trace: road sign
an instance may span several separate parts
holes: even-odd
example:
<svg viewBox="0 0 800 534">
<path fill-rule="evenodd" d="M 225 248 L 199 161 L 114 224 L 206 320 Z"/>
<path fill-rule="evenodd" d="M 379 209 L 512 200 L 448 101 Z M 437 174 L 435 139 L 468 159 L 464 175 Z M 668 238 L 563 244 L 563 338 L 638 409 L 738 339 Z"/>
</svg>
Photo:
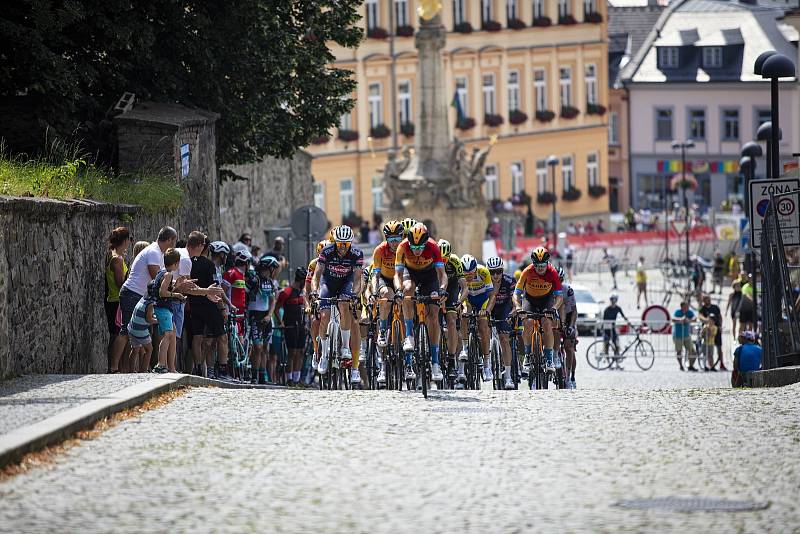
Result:
<svg viewBox="0 0 800 534">
<path fill-rule="evenodd" d="M 800 178 L 786 178 L 774 180 L 754 180 L 750 182 L 750 203 L 751 209 L 750 218 L 751 222 L 750 229 L 750 246 L 755 249 L 760 248 L 763 219 L 766 213 L 769 202 L 770 194 L 775 195 L 777 213 L 780 224 L 784 245 L 789 246 L 800 246 L 800 211 L 798 207 L 800 203 Z"/>
<path fill-rule="evenodd" d="M 674 219 L 671 223 L 673 229 L 678 235 L 683 234 L 686 229 L 686 223 L 685 219 Z"/>
<path fill-rule="evenodd" d="M 290 225 L 294 234 L 296 239 L 308 240 L 309 233 L 312 240 L 321 240 L 324 236 L 327 229 L 327 218 L 325 212 L 316 206 L 304 206 L 296 210 L 292 213 Z"/>
</svg>

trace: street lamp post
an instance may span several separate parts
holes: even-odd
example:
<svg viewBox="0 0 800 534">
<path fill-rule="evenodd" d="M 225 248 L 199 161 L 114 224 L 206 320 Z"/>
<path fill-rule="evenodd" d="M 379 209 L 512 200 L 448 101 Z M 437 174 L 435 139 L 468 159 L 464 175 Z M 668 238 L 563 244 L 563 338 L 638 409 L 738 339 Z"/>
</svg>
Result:
<svg viewBox="0 0 800 534">
<path fill-rule="evenodd" d="M 558 156 L 552 155 L 547 158 L 547 164 L 550 168 L 551 172 L 551 178 L 553 198 L 552 209 L 552 247 L 553 251 L 557 250 L 558 237 L 557 226 L 557 209 L 556 205 L 557 201 L 556 182 L 556 174 L 555 169 L 559 162 Z"/>
<path fill-rule="evenodd" d="M 771 97 L 771 123 L 776 127 L 772 129 L 770 138 L 771 150 L 771 169 L 772 179 L 780 177 L 779 136 L 780 127 L 779 118 L 779 78 L 795 77 L 795 65 L 789 58 L 781 54 L 776 53 L 768 57 L 761 65 L 761 73 L 763 77 L 770 79 Z"/>
<path fill-rule="evenodd" d="M 690 248 L 689 241 L 690 219 L 688 199 L 686 192 L 687 188 L 686 183 L 686 150 L 695 146 L 693 141 L 690 139 L 683 142 L 676 141 L 671 144 L 673 150 L 677 149 L 681 149 L 681 182 L 682 198 L 685 210 L 685 242 L 686 260 L 687 270 L 690 263 Z"/>
<path fill-rule="evenodd" d="M 773 144 L 772 138 L 773 136 L 772 125 L 772 121 L 767 121 L 758 128 L 756 136 L 757 141 L 764 141 L 766 146 L 766 177 L 774 179 L 778 177 L 778 175 L 773 175 L 773 152 L 772 148 Z M 778 127 L 777 132 L 777 137 L 778 141 L 782 140 L 782 132 Z"/>
</svg>

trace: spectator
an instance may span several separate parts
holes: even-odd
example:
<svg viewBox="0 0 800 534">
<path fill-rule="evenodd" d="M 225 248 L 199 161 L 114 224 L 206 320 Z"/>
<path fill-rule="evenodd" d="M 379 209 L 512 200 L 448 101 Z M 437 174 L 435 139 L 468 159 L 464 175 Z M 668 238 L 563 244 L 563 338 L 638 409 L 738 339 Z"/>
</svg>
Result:
<svg viewBox="0 0 800 534">
<path fill-rule="evenodd" d="M 732 387 L 741 387 L 744 382 L 744 378 L 743 373 L 753 372 L 760 369 L 763 355 L 763 350 L 756 342 L 756 334 L 748 330 L 741 333 L 738 339 L 740 345 L 735 349 L 734 354 L 733 370 L 731 379 Z"/>
<path fill-rule="evenodd" d="M 629 207 L 626 211 L 624 215 L 624 220 L 626 229 L 630 231 L 635 231 L 636 227 L 635 213 L 632 207 Z"/>
<path fill-rule="evenodd" d="M 727 370 L 724 364 L 722 349 L 722 313 L 718 305 L 712 303 L 710 295 L 706 294 L 701 298 L 703 304 L 699 310 L 699 316 L 700 320 L 706 323 L 712 323 L 715 328 L 715 334 L 713 340 L 713 345 L 715 346 L 720 365 L 720 370 L 725 371 Z M 717 370 L 713 364 L 713 357 L 711 353 L 707 355 L 708 370 L 713 371 Z"/>
<path fill-rule="evenodd" d="M 360 239 L 359 242 L 362 243 L 369 243 L 369 232 L 370 230 L 368 222 L 365 219 L 361 224 L 359 228 Z"/>
<path fill-rule="evenodd" d="M 731 280 L 734 281 L 738 279 L 740 275 L 740 267 L 738 258 L 736 254 L 731 254 L 731 255 L 728 261 L 728 275 Z"/>
<path fill-rule="evenodd" d="M 585 233 L 588 234 L 593 234 L 595 229 L 593 223 L 590 221 L 588 221 L 585 226 Z"/>
<path fill-rule="evenodd" d="M 567 230 L 566 231 L 568 235 L 576 235 L 577 233 L 577 229 L 575 225 L 572 221 L 570 221 L 567 226 Z"/>
<path fill-rule="evenodd" d="M 753 300 L 754 292 L 753 286 L 751 282 L 752 278 L 752 275 L 747 275 L 745 279 L 746 281 L 742 286 L 742 296 L 739 305 L 739 315 L 740 331 L 750 330 L 756 332 L 756 311 Z"/>
<path fill-rule="evenodd" d="M 181 255 L 176 249 L 170 248 L 163 255 L 164 268 L 160 269 L 148 286 L 148 296 L 155 301 L 154 306 L 154 313 L 157 320 L 160 340 L 158 352 L 158 362 L 152 372 L 156 373 L 177 372 L 176 363 L 176 340 L 173 310 L 174 303 L 185 301 L 186 297 L 179 293 L 174 292 L 175 273 L 180 268 Z"/>
<path fill-rule="evenodd" d="M 281 236 L 277 236 L 274 240 L 272 249 L 263 256 L 271 256 L 275 258 L 279 265 L 277 271 L 274 273 L 273 278 L 278 279 L 281 272 L 289 266 L 285 254 L 285 239 Z"/>
<path fill-rule="evenodd" d="M 717 288 L 719 289 L 719 293 L 722 294 L 722 289 L 724 277 L 725 261 L 720 251 L 717 251 L 714 258 L 712 276 L 712 289 L 711 293 L 715 293 Z"/>
<path fill-rule="evenodd" d="M 132 315 L 131 320 L 127 328 L 131 347 L 132 370 L 135 372 L 148 372 L 150 359 L 152 350 L 152 339 L 150 333 L 150 326 L 159 323 L 154 314 L 154 300 L 148 296 L 144 296 L 137 304 Z"/>
<path fill-rule="evenodd" d="M 603 354 L 608 354 L 609 343 L 612 343 L 615 357 L 612 363 L 616 363 L 618 369 L 621 369 L 620 362 L 617 358 L 619 355 L 619 344 L 618 333 L 616 327 L 616 321 L 618 316 L 622 316 L 627 322 L 628 320 L 620 306 L 618 306 L 618 296 L 613 292 L 609 298 L 610 304 L 604 309 L 602 322 L 603 334 Z"/>
<path fill-rule="evenodd" d="M 608 265 L 611 275 L 613 283 L 613 289 L 616 290 L 618 289 L 616 277 L 619 267 L 618 261 L 615 256 L 609 253 L 607 248 L 603 248 L 603 259 L 602 261 Z"/>
<path fill-rule="evenodd" d="M 640 255 L 636 268 L 636 276 L 635 276 L 637 291 L 637 309 L 640 309 L 640 300 L 643 295 L 644 297 L 646 308 L 649 304 L 647 294 L 647 275 L 644 264 L 645 258 Z"/>
<path fill-rule="evenodd" d="M 705 271 L 697 256 L 694 256 L 692 267 L 692 273 L 691 277 L 694 288 L 695 293 L 698 295 L 703 291 L 703 287 L 705 279 Z"/>
<path fill-rule="evenodd" d="M 251 248 L 252 238 L 249 233 L 243 233 L 240 237 L 238 241 L 233 245 L 233 252 L 235 253 L 243 250 L 249 253 L 251 252 Z"/>
<path fill-rule="evenodd" d="M 596 232 L 599 233 L 604 233 L 605 231 L 604 225 L 602 220 L 598 220 L 597 223 L 596 228 Z"/>
<path fill-rule="evenodd" d="M 298 268 L 295 272 L 294 279 L 291 285 L 280 292 L 277 301 L 275 314 L 278 318 L 282 309 L 282 319 L 280 325 L 283 330 L 288 351 L 287 374 L 287 382 L 289 386 L 297 386 L 301 384 L 300 377 L 303 361 L 305 341 L 304 318 L 303 310 L 304 306 L 303 289 L 307 272 L 302 268 Z"/>
<path fill-rule="evenodd" d="M 175 247 L 181 256 L 177 273 L 179 280 L 194 279 L 191 275 L 193 264 L 192 258 L 202 254 L 209 244 L 209 241 L 206 235 L 199 231 L 194 231 L 189 234 L 185 247 Z M 185 303 L 181 301 L 177 301 L 173 303 L 172 309 L 175 326 L 176 346 L 182 338 L 184 324 L 185 308 Z"/>
<path fill-rule="evenodd" d="M 130 233 L 124 226 L 113 229 L 108 239 L 108 249 L 105 264 L 105 290 L 106 296 L 104 305 L 108 328 L 110 336 L 107 351 L 108 365 L 111 369 L 112 361 L 112 349 L 114 341 L 119 332 L 121 325 L 121 321 L 119 305 L 119 293 L 127 275 L 128 269 L 124 256 L 132 241 Z"/>
<path fill-rule="evenodd" d="M 725 314 L 730 313 L 732 320 L 732 333 L 735 340 L 737 337 L 737 320 L 739 316 L 739 309 L 742 297 L 741 283 L 736 279 L 732 284 L 732 288 L 733 290 L 729 296 Z"/>
<path fill-rule="evenodd" d="M 570 282 L 572 281 L 573 275 L 574 252 L 575 250 L 573 246 L 569 244 L 565 248 L 565 268 L 567 273 L 567 277 Z"/>
<path fill-rule="evenodd" d="M 147 242 L 149 241 L 139 241 L 134 244 L 132 253 L 132 257 L 134 258 L 151 243 Z"/>
<path fill-rule="evenodd" d="M 251 247 L 251 255 L 255 258 L 259 258 L 261 253 L 261 247 L 256 245 L 255 245 Z"/>
<path fill-rule="evenodd" d="M 684 349 L 689 360 L 688 371 L 695 372 L 698 370 L 694 367 L 695 359 L 694 344 L 692 340 L 691 332 L 692 324 L 695 320 L 695 314 L 689 307 L 689 301 L 684 301 L 680 303 L 680 308 L 673 313 L 673 324 L 672 329 L 673 339 L 680 370 L 685 371 L 682 358 Z"/>
</svg>

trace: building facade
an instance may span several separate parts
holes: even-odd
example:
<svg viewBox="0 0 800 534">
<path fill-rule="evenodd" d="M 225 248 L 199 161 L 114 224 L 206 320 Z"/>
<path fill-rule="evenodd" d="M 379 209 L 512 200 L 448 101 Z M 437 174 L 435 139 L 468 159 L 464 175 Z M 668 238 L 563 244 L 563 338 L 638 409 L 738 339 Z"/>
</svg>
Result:
<svg viewBox="0 0 800 534">
<path fill-rule="evenodd" d="M 442 22 L 448 32 L 443 53 L 446 89 L 452 97 L 450 112 L 451 134 L 464 141 L 469 152 L 473 146 L 485 146 L 492 136 L 498 136 L 485 167 L 487 198 L 504 200 L 523 191 L 532 196 L 535 216 L 546 219 L 551 209 L 545 201 L 554 188 L 545 159 L 555 154 L 560 162 L 555 168 L 558 207 L 562 220 L 608 213 L 607 142 L 606 110 L 608 105 L 606 22 L 606 4 L 595 0 L 452 0 L 443 2 Z M 336 224 L 351 212 L 369 220 L 382 204 L 382 172 L 389 150 L 414 145 L 413 132 L 420 110 L 416 75 L 417 61 L 413 35 L 418 25 L 415 0 L 366 0 L 363 21 L 368 36 L 357 50 L 334 48 L 336 66 L 352 70 L 358 82 L 353 111 L 341 118 L 340 127 L 307 148 L 314 156 L 312 170 L 315 180 L 315 201 Z"/>
<path fill-rule="evenodd" d="M 695 177 L 698 187 L 689 193 L 689 202 L 698 204 L 701 208 L 718 207 L 723 201 L 742 197 L 743 188 L 738 169 L 741 145 L 754 139 L 759 126 L 770 119 L 770 94 L 768 81 L 753 73 L 754 60 L 764 51 L 775 50 L 793 58 L 797 54 L 791 41 L 797 34 L 777 19 L 783 16 L 783 9 L 751 2 L 729 2 L 722 0 L 676 0 L 665 10 L 640 50 L 622 70 L 622 78 L 629 95 L 630 136 L 631 201 L 634 208 L 662 209 L 667 204 L 681 199 L 671 197 L 669 181 L 683 170 L 680 151 L 672 148 L 672 142 L 692 140 L 695 146 L 687 151 L 685 170 Z M 798 137 L 798 107 L 795 80 L 781 80 L 780 107 L 783 138 L 780 144 L 782 162 L 791 160 L 795 141 Z M 763 159 L 757 162 L 757 176 L 763 177 L 766 165 Z"/>
</svg>

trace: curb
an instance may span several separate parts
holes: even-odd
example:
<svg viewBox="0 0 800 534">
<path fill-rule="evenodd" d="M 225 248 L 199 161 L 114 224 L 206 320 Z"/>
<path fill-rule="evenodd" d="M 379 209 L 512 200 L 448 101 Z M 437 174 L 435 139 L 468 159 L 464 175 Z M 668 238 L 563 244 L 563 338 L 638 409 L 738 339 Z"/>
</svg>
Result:
<svg viewBox="0 0 800 534">
<path fill-rule="evenodd" d="M 188 386 L 203 387 L 218 387 L 226 389 L 286 389 L 282 386 L 239 384 L 220 381 L 196 376 L 173 373 L 160 375 L 148 381 L 130 386 L 116 392 L 64 411 L 41 421 L 14 430 L 0 437 L 0 468 L 18 461 L 26 454 L 63 441 L 77 432 L 92 425 L 96 422 L 113 414 L 140 404 L 153 397 L 176 388 Z"/>
<path fill-rule="evenodd" d="M 800 366 L 791 366 L 789 367 L 781 367 L 767 370 L 755 371 L 749 373 L 745 373 L 743 377 L 745 387 L 757 388 L 770 387 L 780 387 L 800 382 Z"/>
</svg>

